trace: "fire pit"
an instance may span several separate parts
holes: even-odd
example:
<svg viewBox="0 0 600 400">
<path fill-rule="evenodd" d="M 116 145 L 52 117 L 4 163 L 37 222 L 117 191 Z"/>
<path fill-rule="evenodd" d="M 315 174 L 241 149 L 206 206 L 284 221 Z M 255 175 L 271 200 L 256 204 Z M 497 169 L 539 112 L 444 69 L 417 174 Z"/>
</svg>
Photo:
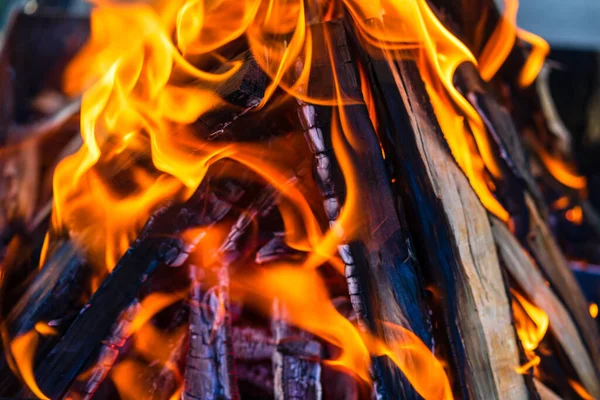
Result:
<svg viewBox="0 0 600 400">
<path fill-rule="evenodd" d="M 0 55 L 1 268 L 0 307 L 3 345 L 0 363 L 0 397 L 55 399 L 452 399 L 600 398 L 600 335 L 595 320 L 597 305 L 588 303 L 565 258 L 583 265 L 599 263 L 600 219 L 587 198 L 587 179 L 576 171 L 569 133 L 560 120 L 549 91 L 544 60 L 550 48 L 542 38 L 515 26 L 518 1 L 508 0 L 501 12 L 493 0 L 449 1 L 181 0 L 148 2 L 93 2 L 89 18 L 42 8 L 14 13 Z"/>
</svg>

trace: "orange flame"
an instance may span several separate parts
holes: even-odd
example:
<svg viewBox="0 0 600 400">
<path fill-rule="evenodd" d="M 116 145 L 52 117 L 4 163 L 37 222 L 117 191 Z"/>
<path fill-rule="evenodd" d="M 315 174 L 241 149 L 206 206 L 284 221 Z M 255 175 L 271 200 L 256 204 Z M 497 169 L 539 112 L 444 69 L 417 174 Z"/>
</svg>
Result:
<svg viewBox="0 0 600 400">
<path fill-rule="evenodd" d="M 504 5 L 504 10 L 503 14 L 481 53 L 479 60 L 479 70 L 482 78 L 487 81 L 493 78 L 504 62 L 513 48 L 517 33 L 516 22 L 517 11 L 519 6 L 518 0 L 505 0 Z"/>
<path fill-rule="evenodd" d="M 185 298 L 187 291 L 176 293 L 165 293 L 155 292 L 150 294 L 141 301 L 140 306 L 140 310 L 138 311 L 131 324 L 131 332 L 132 334 L 136 332 L 159 312 L 181 299 Z"/>
<path fill-rule="evenodd" d="M 597 317 L 599 312 L 599 308 L 597 304 L 593 302 L 589 304 L 589 312 L 592 318 L 596 318 Z"/>
<path fill-rule="evenodd" d="M 149 368 L 138 360 L 126 359 L 117 364 L 111 369 L 110 376 L 115 385 L 121 399 L 128 400 L 135 400 L 147 397 L 148 392 L 147 387 L 150 375 Z M 138 384 L 131 384 L 135 382 Z"/>
<path fill-rule="evenodd" d="M 452 395 L 448 379 L 441 364 L 419 338 L 405 328 L 388 323 L 383 323 L 389 328 L 397 330 L 398 341 L 387 344 L 368 334 L 360 331 L 336 310 L 330 299 L 323 281 L 317 271 L 299 268 L 279 267 L 249 274 L 232 283 L 232 295 L 242 296 L 245 302 L 269 314 L 273 298 L 278 298 L 286 304 L 286 310 L 291 323 L 326 340 L 340 348 L 341 352 L 339 357 L 326 363 L 352 371 L 365 381 L 369 381 L 369 354 L 377 356 L 386 355 L 400 368 L 418 393 L 426 399 L 451 399 Z M 295 282 L 290 286 L 288 282 Z"/>
<path fill-rule="evenodd" d="M 586 188 L 587 184 L 587 179 L 583 176 L 579 175 L 574 169 L 574 167 L 561 159 L 550 154 L 539 141 L 534 139 L 529 141 L 544 166 L 557 181 L 566 186 L 578 190 L 582 190 Z"/>
<path fill-rule="evenodd" d="M 570 385 L 577 394 L 584 400 L 595 400 L 593 396 L 590 395 L 580 383 L 574 380 L 570 379 L 568 379 L 568 381 Z"/>
<path fill-rule="evenodd" d="M 532 33 L 518 28 L 517 34 L 520 39 L 529 43 L 532 47 L 525 64 L 519 74 L 518 81 L 519 86 L 524 87 L 531 85 L 538 75 L 544 63 L 546 57 L 549 52 L 550 48 L 547 42 L 540 37 Z"/>
<path fill-rule="evenodd" d="M 513 315 L 515 319 L 515 326 L 524 350 L 530 361 L 524 365 L 515 369 L 518 373 L 524 373 L 531 368 L 539 364 L 540 358 L 535 353 L 535 351 L 547 332 L 549 325 L 549 317 L 545 311 L 537 307 L 528 301 L 516 291 L 511 289 L 514 299 L 512 303 Z"/>
<path fill-rule="evenodd" d="M 580 225 L 583 221 L 583 211 L 581 207 L 579 206 L 574 206 L 574 207 L 566 211 L 565 216 L 566 219 L 573 223 L 577 225 Z"/>
<path fill-rule="evenodd" d="M 493 78 L 493 77 L 503 64 L 510 53 L 517 37 L 521 40 L 531 45 L 531 50 L 518 76 L 518 83 L 520 87 L 527 87 L 537 78 L 550 48 L 547 42 L 540 37 L 516 26 L 516 18 L 519 5 L 518 0 L 505 0 L 503 14 L 481 53 L 479 60 L 479 68 L 482 78 L 487 81 Z"/>
<path fill-rule="evenodd" d="M 178 0 L 156 2 L 155 6 L 139 3 L 120 5 L 99 1 L 92 14 L 92 38 L 65 73 L 65 90 L 70 94 L 82 93 L 81 132 L 85 146 L 59 164 L 54 177 L 53 231 L 68 230 L 74 240 L 85 249 L 97 265 L 111 270 L 155 207 L 166 199 L 185 200 L 204 178 L 210 165 L 229 158 L 254 171 L 280 193 L 279 209 L 283 218 L 287 245 L 309 253 L 303 263 L 294 269 L 279 267 L 231 283 L 265 311 L 270 313 L 270 304 L 263 297 L 282 299 L 290 310 L 291 322 L 341 348 L 341 356 L 328 363 L 347 368 L 368 382 L 369 355 L 387 355 L 402 371 L 422 397 L 434 399 L 453 398 L 443 366 L 414 334 L 402 327 L 380 321 L 400 339 L 390 344 L 359 331 L 336 311 L 315 268 L 328 261 L 343 273 L 343 266 L 336 255 L 338 244 L 361 237 L 360 174 L 354 157 L 360 148 L 357 132 L 353 132 L 343 107 L 336 110 L 331 124 L 334 151 L 346 183 L 347 197 L 338 220 L 323 233 L 306 197 L 294 184 L 294 166 L 290 156 L 258 144 L 213 142 L 202 139 L 188 126 L 210 110 L 230 106 L 211 88 L 231 78 L 241 68 L 241 61 L 230 61 L 217 54 L 220 48 L 239 39 L 247 42 L 256 61 L 271 79 L 260 107 L 265 107 L 277 88 L 308 102 L 340 107 L 350 101 L 337 84 L 329 97 L 310 98 L 307 89 L 313 52 L 310 23 L 320 16 L 330 19 L 337 7 L 304 0 L 246 0 L 234 1 Z M 464 62 L 477 63 L 472 53 L 442 25 L 424 0 L 377 0 L 373 1 L 343 0 L 356 22 L 363 40 L 384 50 L 389 63 L 406 56 L 400 52 L 409 50 L 417 60 L 436 115 L 454 157 L 486 208 L 506 222 L 510 216 L 494 196 L 494 185 L 490 177 L 502 179 L 501 170 L 481 117 L 452 84 L 456 68 Z M 164 360 L 167 354 L 152 351 L 151 341 L 161 336 L 147 323 L 156 312 L 177 300 L 178 296 L 151 295 L 142 302 L 142 311 L 133 322 L 139 352 Z M 126 383 L 141 373 L 136 363 L 125 360 L 111 374 L 123 397 L 136 398 Z M 490 50 L 491 61 L 483 60 L 485 74 L 491 77 L 512 45 Z M 219 65 L 218 73 L 205 72 L 196 65 Z M 271 141 L 273 149 L 283 148 L 287 139 Z M 202 243 L 204 251 L 214 247 L 213 237 Z"/>
<path fill-rule="evenodd" d="M 561 197 L 554 201 L 551 205 L 552 209 L 557 210 L 561 210 L 565 209 L 569 206 L 570 202 L 570 199 L 566 196 L 561 196 Z"/>
<path fill-rule="evenodd" d="M 453 85 L 453 78 L 457 67 L 464 62 L 478 63 L 473 55 L 462 42 L 449 32 L 437 18 L 424 0 L 402 2 L 386 0 L 375 2 L 346 2 L 366 43 L 388 51 L 386 55 L 391 62 L 405 56 L 399 51 L 420 50 L 416 58 L 436 115 L 453 156 L 466 175 L 482 203 L 488 210 L 503 220 L 508 222 L 509 214 L 494 196 L 486 182 L 486 172 L 498 179 L 502 178 L 497 158 L 493 152 L 483 121 L 476 111 Z M 395 77 L 400 85 L 399 77 Z"/>
<path fill-rule="evenodd" d="M 36 331 L 40 334 L 46 336 L 52 335 L 52 336 L 57 334 L 57 330 L 46 323 L 39 321 L 41 322 L 37 322 L 34 326 L 35 331 Z"/>
<path fill-rule="evenodd" d="M 35 380 L 33 368 L 33 363 L 39 338 L 38 334 L 35 329 L 16 337 L 11 341 L 10 346 L 11 353 L 14 358 L 17 370 L 32 393 L 40 399 L 49 400 L 39 388 Z"/>
</svg>

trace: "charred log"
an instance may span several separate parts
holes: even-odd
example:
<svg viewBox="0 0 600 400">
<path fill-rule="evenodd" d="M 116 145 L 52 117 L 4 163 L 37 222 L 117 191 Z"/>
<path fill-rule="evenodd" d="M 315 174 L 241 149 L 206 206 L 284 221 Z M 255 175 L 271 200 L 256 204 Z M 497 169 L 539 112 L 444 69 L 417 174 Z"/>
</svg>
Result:
<svg viewBox="0 0 600 400">
<path fill-rule="evenodd" d="M 387 321 L 411 330 L 427 345 L 431 345 L 430 328 L 416 261 L 412 254 L 410 240 L 402 226 L 405 217 L 403 207 L 393 196 L 388 172 L 381 156 L 381 150 L 361 93 L 357 67 L 353 62 L 343 23 L 339 20 L 312 27 L 315 48 L 327 49 L 329 45 L 333 61 L 327 55 L 327 50 L 323 50 L 313 61 L 309 91 L 316 98 L 331 96 L 338 84 L 342 93 L 360 104 L 345 105 L 339 112 L 344 114 L 350 132 L 360 143 L 361 149 L 354 154 L 365 177 L 361 191 L 365 192 L 364 215 L 370 237 L 360 240 L 342 244 L 339 248 L 340 256 L 345 264 L 345 273 L 352 304 L 361 325 L 392 344 L 398 341 L 397 332 L 380 325 L 380 321 Z M 331 223 L 335 223 L 344 203 L 346 193 L 342 173 L 333 154 L 331 134 L 332 116 L 337 114 L 331 108 L 301 103 L 299 111 L 300 120 L 307 140 L 315 157 L 315 176 L 324 199 L 325 211 Z M 394 398 L 393 393 L 401 393 L 404 398 L 413 398 L 417 395 L 396 367 L 384 358 L 374 358 L 373 371 L 378 398 Z"/>
</svg>

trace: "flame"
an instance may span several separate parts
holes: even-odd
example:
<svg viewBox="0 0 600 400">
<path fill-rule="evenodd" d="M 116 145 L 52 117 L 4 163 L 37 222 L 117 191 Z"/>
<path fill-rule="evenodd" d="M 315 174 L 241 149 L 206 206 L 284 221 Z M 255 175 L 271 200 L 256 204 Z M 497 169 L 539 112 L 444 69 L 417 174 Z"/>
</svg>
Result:
<svg viewBox="0 0 600 400">
<path fill-rule="evenodd" d="M 479 70 L 482 78 L 487 81 L 491 80 L 502 65 L 510 53 L 514 45 L 517 33 L 516 22 L 517 12 L 519 5 L 518 0 L 505 0 L 503 14 L 481 53 L 479 59 Z"/>
<path fill-rule="evenodd" d="M 524 87 L 531 85 L 538 75 L 544 63 L 546 57 L 549 52 L 550 48 L 547 42 L 540 37 L 532 33 L 518 28 L 517 34 L 520 39 L 529 43 L 532 47 L 525 64 L 521 70 L 518 79 L 519 86 Z"/>
<path fill-rule="evenodd" d="M 327 261 L 343 274 L 343 265 L 337 256 L 337 245 L 362 237 L 362 232 L 360 178 L 356 157 L 361 152 L 360 132 L 353 132 L 343 105 L 358 101 L 342 91 L 335 69 L 328 71 L 335 83 L 333 92 L 315 99 L 307 91 L 313 54 L 310 22 L 332 18 L 340 9 L 330 2 L 294 0 L 175 0 L 125 4 L 97 1 L 91 17 L 91 39 L 65 72 L 65 92 L 82 96 L 81 131 L 84 145 L 73 155 L 63 160 L 55 171 L 53 186 L 55 199 L 51 235 L 67 231 L 95 265 L 110 272 L 155 208 L 166 200 L 185 201 L 203 180 L 210 166 L 227 158 L 256 173 L 282 196 L 277 204 L 285 226 L 286 244 L 307 254 L 305 259 L 293 268 L 281 264 L 232 281 L 231 286 L 248 302 L 270 314 L 273 298 L 284 300 L 292 323 L 341 348 L 340 357 L 326 362 L 352 371 L 364 381 L 369 381 L 369 355 L 386 355 L 397 365 L 422 397 L 430 399 L 449 399 L 453 397 L 444 368 L 418 337 L 403 327 L 380 321 L 397 339 L 387 342 L 359 330 L 337 312 L 316 269 Z M 229 60 L 220 54 L 220 49 L 239 40 L 247 44 L 257 62 L 271 80 L 259 108 L 271 107 L 269 101 L 278 88 L 301 100 L 336 107 L 331 126 L 333 148 L 346 184 L 346 199 L 338 219 L 323 232 L 306 196 L 295 185 L 295 165 L 287 149 L 289 138 L 271 140 L 269 144 L 213 142 L 200 137 L 190 125 L 207 112 L 229 106 L 214 89 L 240 71 L 241 61 Z M 378 47 L 390 63 L 405 57 L 407 50 L 418 63 L 436 115 L 454 158 L 466 175 L 485 208 L 506 222 L 510 216 L 494 196 L 495 180 L 502 180 L 502 172 L 481 117 L 453 85 L 454 72 L 461 63 L 478 63 L 470 50 L 444 27 L 424 0 L 343 0 L 366 44 Z M 153 350 L 152 343 L 165 338 L 148 322 L 157 312 L 181 298 L 179 294 L 153 294 L 142 300 L 142 310 L 133 321 L 136 349 L 145 356 L 166 362 L 166 352 Z M 123 398 L 136 398 L 138 394 L 129 383 L 144 373 L 138 361 L 122 360 L 110 374 Z M 221 227 L 194 234 L 204 234 L 199 264 L 212 265 L 225 231 Z M 486 77 L 492 72 L 509 48 L 489 49 L 491 61 L 483 60 Z M 374 104 L 365 85 L 366 104 Z M 376 116 L 371 106 L 370 115 L 376 127 Z"/>
<path fill-rule="evenodd" d="M 549 325 L 549 316 L 545 311 L 532 304 L 516 291 L 511 289 L 514 298 L 512 303 L 513 315 L 515 319 L 515 326 L 524 350 L 530 361 L 524 365 L 515 369 L 518 373 L 524 373 L 531 368 L 539 364 L 540 358 L 535 353 L 535 351 L 547 332 Z"/>
<path fill-rule="evenodd" d="M 131 330 L 132 334 L 136 332 L 159 312 L 178 301 L 184 298 L 187 294 L 187 290 L 174 293 L 169 293 L 153 292 L 143 299 L 140 303 L 140 309 L 136 314 L 131 324 Z"/>
<path fill-rule="evenodd" d="M 574 171 L 574 167 L 561 159 L 550 154 L 538 140 L 534 139 L 529 141 L 537 155 L 538 155 L 544 166 L 557 181 L 566 186 L 578 190 L 582 190 L 586 188 L 587 184 L 586 178 Z"/>
<path fill-rule="evenodd" d="M 557 210 L 561 210 L 565 209 L 569 206 L 570 202 L 570 199 L 566 196 L 561 196 L 561 197 L 554 201 L 551 205 L 552 209 Z"/>
<path fill-rule="evenodd" d="M 43 400 L 50 400 L 39 388 L 35 380 L 33 368 L 33 363 L 35 356 L 35 351 L 37 347 L 39 338 L 38 334 L 35 329 L 17 336 L 10 342 L 10 350 L 15 362 L 17 370 L 25 383 L 34 395 Z"/>
<path fill-rule="evenodd" d="M 569 384 L 578 395 L 584 400 L 595 400 L 593 396 L 590 395 L 580 383 L 574 380 L 570 379 L 568 379 Z"/>
<path fill-rule="evenodd" d="M 149 369 L 146 365 L 139 361 L 131 359 L 124 359 L 116 365 L 112 367 L 110 374 L 111 379 L 115 385 L 121 399 L 128 400 L 134 400 L 146 398 L 148 391 L 147 386 L 151 375 Z M 137 384 L 132 384 L 134 382 Z"/>
<path fill-rule="evenodd" d="M 138 329 L 134 339 L 134 345 L 136 352 L 143 356 L 149 363 L 154 364 L 157 362 L 162 366 L 167 366 L 179 376 L 179 372 L 176 366 L 170 363 L 169 358 L 174 347 L 178 340 L 184 334 L 187 327 L 183 326 L 173 332 L 168 333 L 162 332 L 149 322 Z"/>
<path fill-rule="evenodd" d="M 249 304 L 265 313 L 270 313 L 272 301 L 275 297 L 286 305 L 286 313 L 290 323 L 316 335 L 340 348 L 341 352 L 338 358 L 324 361 L 330 365 L 346 369 L 355 373 L 362 379 L 369 382 L 369 354 L 377 356 L 386 355 L 400 368 L 418 393 L 426 399 L 451 399 L 452 395 L 448 379 L 441 364 L 417 336 L 403 327 L 384 322 L 387 327 L 396 331 L 398 339 L 392 343 L 387 343 L 359 330 L 338 312 L 330 299 L 324 283 L 317 271 L 308 269 L 283 266 L 275 268 L 256 271 L 232 282 L 232 296 L 241 296 L 245 304 Z"/>
<path fill-rule="evenodd" d="M 520 87 L 526 87 L 530 86 L 539 74 L 550 48 L 547 42 L 540 37 L 516 26 L 516 18 L 519 5 L 518 0 L 505 0 L 503 14 L 487 42 L 479 57 L 479 70 L 482 78 L 487 81 L 493 78 L 496 73 L 503 64 L 512 50 L 517 37 L 531 46 L 531 49 L 523 66 L 519 74 L 517 81 Z"/>
<path fill-rule="evenodd" d="M 42 335 L 47 336 L 51 335 L 53 336 L 57 334 L 57 330 L 49 325 L 49 324 L 44 322 L 38 321 L 34 326 L 35 331 Z"/>
<path fill-rule="evenodd" d="M 583 220 L 583 211 L 581 207 L 582 206 L 574 206 L 574 207 L 570 209 L 565 212 L 565 218 L 569 221 L 577 225 L 581 224 Z"/>
<path fill-rule="evenodd" d="M 593 302 L 589 304 L 589 312 L 592 318 L 596 318 L 597 317 L 599 312 L 599 308 L 597 304 Z"/>
<path fill-rule="evenodd" d="M 494 196 L 486 182 L 486 175 L 488 171 L 495 179 L 503 179 L 497 158 L 492 149 L 483 121 L 476 111 L 453 85 L 454 72 L 461 63 L 468 62 L 478 65 L 475 58 L 465 45 L 461 42 L 444 27 L 424 0 L 417 0 L 404 2 L 383 0 L 376 2 L 345 2 L 352 14 L 366 43 L 388 51 L 385 56 L 391 61 L 405 57 L 401 51 L 418 50 L 416 58 L 436 115 L 445 138 L 456 161 L 466 175 L 482 203 L 489 211 L 504 221 L 508 221 L 509 214 Z M 399 77 L 395 79 L 400 84 Z"/>
</svg>

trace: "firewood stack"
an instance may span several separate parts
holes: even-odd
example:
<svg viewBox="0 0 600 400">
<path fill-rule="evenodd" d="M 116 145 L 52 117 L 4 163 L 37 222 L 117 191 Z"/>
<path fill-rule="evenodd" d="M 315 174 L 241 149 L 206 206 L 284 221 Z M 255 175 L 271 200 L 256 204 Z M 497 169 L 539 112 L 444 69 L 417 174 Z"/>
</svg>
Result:
<svg viewBox="0 0 600 400">
<path fill-rule="evenodd" d="M 516 3 L 508 0 L 502 13 L 493 0 L 319 1 L 179 1 L 168 4 L 96 4 L 89 19 L 42 8 L 32 13 L 15 12 L 0 55 L 0 154 L 1 248 L 0 310 L 3 346 L 0 362 L 0 397 L 67 399 L 452 399 L 600 399 L 600 335 L 591 309 L 568 264 L 600 264 L 600 217 L 586 199 L 586 180 L 575 172 L 569 134 L 555 111 L 543 68 L 546 42 L 513 26 Z"/>
</svg>

